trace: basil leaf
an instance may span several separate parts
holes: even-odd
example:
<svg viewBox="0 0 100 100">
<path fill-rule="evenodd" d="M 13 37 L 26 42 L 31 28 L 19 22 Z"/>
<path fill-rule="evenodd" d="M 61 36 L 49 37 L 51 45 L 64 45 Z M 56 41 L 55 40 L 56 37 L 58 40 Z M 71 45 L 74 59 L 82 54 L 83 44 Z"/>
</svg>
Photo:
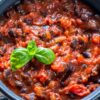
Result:
<svg viewBox="0 0 100 100">
<path fill-rule="evenodd" d="M 35 52 L 36 52 L 37 48 L 35 41 L 34 42 L 33 40 L 29 42 L 27 48 L 29 52 L 30 55 L 33 56 L 34 56 Z"/>
<path fill-rule="evenodd" d="M 48 48 L 44 48 L 40 47 L 39 49 L 38 47 L 36 54 L 35 53 L 35 58 L 42 63 L 43 63 L 47 65 L 51 64 L 55 59 L 55 55 L 53 51 L 52 50 Z"/>
<path fill-rule="evenodd" d="M 45 48 L 41 48 L 43 47 L 39 48 L 37 47 L 35 42 L 33 40 L 29 42 L 27 48 L 19 48 L 14 50 L 11 55 L 10 60 L 11 64 L 11 68 L 12 70 L 16 70 L 20 68 L 21 68 L 31 60 L 32 60 L 33 56 L 34 57 L 39 61 L 42 63 L 46 64 L 47 65 L 51 64 L 55 59 L 55 55 L 53 51 L 51 49 Z"/>
<path fill-rule="evenodd" d="M 23 67 L 23 66 L 29 62 L 32 58 L 29 54 L 29 51 L 25 48 L 19 48 L 17 49 L 16 49 L 12 52 L 10 60 L 11 64 L 11 68 L 12 70 L 16 70 Z"/>
</svg>

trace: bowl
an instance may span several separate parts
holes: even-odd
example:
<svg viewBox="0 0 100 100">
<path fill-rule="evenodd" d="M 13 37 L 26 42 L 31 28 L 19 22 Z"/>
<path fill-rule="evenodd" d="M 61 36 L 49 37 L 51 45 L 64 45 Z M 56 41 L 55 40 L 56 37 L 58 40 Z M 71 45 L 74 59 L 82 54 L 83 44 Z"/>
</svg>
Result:
<svg viewBox="0 0 100 100">
<path fill-rule="evenodd" d="M 8 87 L 0 80 L 0 90 L 6 97 L 3 97 L 3 96 L 0 97 L 0 100 L 8 100 L 7 98 L 11 99 L 11 100 L 25 100 L 19 96 L 15 94 L 13 91 L 10 90 Z M 94 91 L 92 93 L 82 99 L 82 100 L 100 100 L 100 87 L 97 88 L 95 91 Z M 7 6 L 7 7 L 10 6 L 11 2 L 7 3 L 7 1 L 6 0 L 2 0 L 0 1 L 0 6 L 1 6 L 1 8 L 4 8 L 0 10 L 0 14 L 3 13 L 3 9 L 5 10 L 6 8 L 5 6 Z M 3 6 L 4 1 L 6 4 L 5 6 Z M 12 1 L 12 0 L 9 0 L 9 1 Z M 14 4 L 14 2 L 11 3 Z M 13 0 L 14 1 L 14 0 Z M 16 1 L 16 0 L 15 0 Z M 6 2 L 5 1 L 6 1 Z"/>
</svg>

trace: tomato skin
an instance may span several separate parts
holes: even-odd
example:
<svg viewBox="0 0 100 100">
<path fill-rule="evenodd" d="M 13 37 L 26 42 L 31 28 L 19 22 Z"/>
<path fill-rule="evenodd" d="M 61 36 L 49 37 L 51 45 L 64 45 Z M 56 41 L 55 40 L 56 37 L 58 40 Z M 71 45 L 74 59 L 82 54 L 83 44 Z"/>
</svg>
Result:
<svg viewBox="0 0 100 100">
<path fill-rule="evenodd" d="M 43 97 L 43 91 L 46 90 L 42 87 L 37 85 L 36 86 L 35 85 L 33 89 L 35 93 L 37 96 Z"/>
<path fill-rule="evenodd" d="M 100 35 L 96 34 L 95 33 L 92 37 L 92 42 L 98 44 L 100 43 Z"/>
<path fill-rule="evenodd" d="M 61 26 L 65 29 L 69 28 L 72 24 L 72 21 L 66 17 L 62 17 L 60 20 Z"/>
<path fill-rule="evenodd" d="M 4 66 L 0 65 L 0 72 L 3 72 L 5 68 Z"/>
<path fill-rule="evenodd" d="M 48 80 L 48 76 L 46 72 L 44 71 L 46 70 L 41 70 L 39 73 L 38 77 L 39 81 L 43 83 L 47 80 Z"/>
<path fill-rule="evenodd" d="M 39 76 L 39 80 L 44 83 L 48 78 L 45 74 L 41 74 L 41 76 Z"/>
<path fill-rule="evenodd" d="M 4 66 L 3 63 L 0 61 L 0 72 L 2 72 L 4 70 Z M 1 60 L 1 59 L 0 59 Z"/>
<path fill-rule="evenodd" d="M 86 87 L 80 84 L 81 85 L 77 84 L 75 84 L 71 86 L 69 90 L 71 92 L 81 97 L 88 95 L 90 92 Z"/>
<path fill-rule="evenodd" d="M 65 64 L 64 60 L 60 57 L 59 57 L 55 60 L 54 64 L 51 65 L 51 69 L 54 71 L 60 73 L 58 72 L 63 72 L 65 69 Z"/>
<path fill-rule="evenodd" d="M 63 72 L 64 71 L 64 67 L 61 65 L 52 65 L 51 68 L 53 71 L 59 72 Z"/>
</svg>

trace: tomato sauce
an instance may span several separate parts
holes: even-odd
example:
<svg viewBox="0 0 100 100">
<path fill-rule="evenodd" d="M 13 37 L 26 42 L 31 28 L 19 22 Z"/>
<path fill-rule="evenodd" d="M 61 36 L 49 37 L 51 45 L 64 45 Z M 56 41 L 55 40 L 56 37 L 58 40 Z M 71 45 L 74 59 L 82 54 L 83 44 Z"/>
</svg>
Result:
<svg viewBox="0 0 100 100">
<path fill-rule="evenodd" d="M 86 96 L 96 89 L 96 88 L 100 86 L 100 16 L 94 11 L 82 2 L 79 0 L 22 0 L 21 4 L 14 6 L 16 7 L 11 8 L 0 17 L 0 77 L 3 82 L 13 91 L 20 96 L 26 100 L 67 100 L 80 99 Z M 27 64 L 22 68 L 16 71 L 12 71 L 10 67 L 10 56 L 13 50 L 19 47 L 26 47 L 30 40 L 35 40 L 38 47 L 42 47 L 49 48 L 53 50 L 56 56 L 55 61 L 50 65 L 46 65 L 41 63 L 34 59 Z"/>
</svg>

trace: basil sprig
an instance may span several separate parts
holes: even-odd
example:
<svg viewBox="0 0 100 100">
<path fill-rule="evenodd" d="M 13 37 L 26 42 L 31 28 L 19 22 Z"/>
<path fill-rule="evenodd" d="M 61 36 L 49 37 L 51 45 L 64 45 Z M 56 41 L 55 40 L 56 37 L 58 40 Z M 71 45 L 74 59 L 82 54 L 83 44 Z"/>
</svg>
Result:
<svg viewBox="0 0 100 100">
<path fill-rule="evenodd" d="M 13 51 L 10 58 L 11 68 L 11 69 L 15 71 L 16 70 L 21 68 L 31 60 L 34 58 L 35 58 L 42 63 L 48 65 L 52 63 L 55 59 L 55 55 L 53 51 L 50 49 L 49 48 L 37 47 L 35 41 L 33 41 L 33 40 L 29 42 L 27 48 L 18 48 Z"/>
<path fill-rule="evenodd" d="M 39 49 L 38 47 L 36 54 L 35 53 L 35 58 L 42 63 L 46 64 L 47 65 L 51 64 L 54 60 L 55 58 L 54 52 L 50 49 L 48 48 L 44 48 L 40 47 Z"/>
<path fill-rule="evenodd" d="M 28 43 L 27 50 L 28 50 L 30 55 L 33 56 L 34 56 L 37 50 L 37 48 L 36 44 L 33 40 Z"/>
<path fill-rule="evenodd" d="M 29 51 L 25 48 L 19 48 L 17 49 L 16 49 L 12 52 L 10 60 L 11 64 L 12 71 L 13 70 L 14 70 L 18 69 L 22 67 L 29 62 L 32 58 L 29 54 Z"/>
</svg>

